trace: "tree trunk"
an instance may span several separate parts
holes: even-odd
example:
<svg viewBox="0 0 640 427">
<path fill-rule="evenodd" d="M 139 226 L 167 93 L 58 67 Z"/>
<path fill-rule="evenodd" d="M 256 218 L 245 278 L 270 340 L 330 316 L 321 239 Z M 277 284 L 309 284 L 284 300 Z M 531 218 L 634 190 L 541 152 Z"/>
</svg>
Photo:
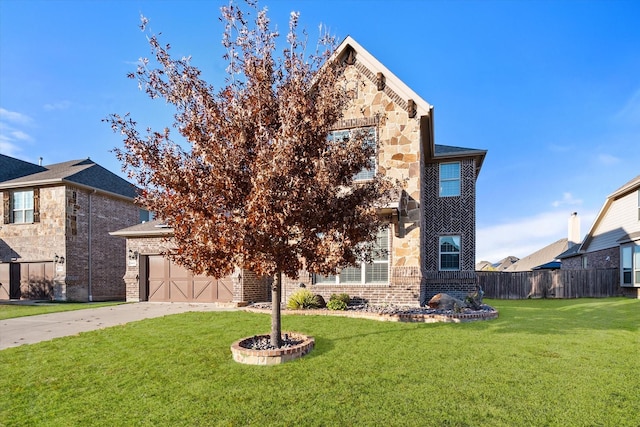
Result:
<svg viewBox="0 0 640 427">
<path fill-rule="evenodd" d="M 277 348 L 281 347 L 281 294 L 282 274 L 279 270 L 272 285 L 272 309 L 271 328 L 270 341 L 271 345 Z"/>
</svg>

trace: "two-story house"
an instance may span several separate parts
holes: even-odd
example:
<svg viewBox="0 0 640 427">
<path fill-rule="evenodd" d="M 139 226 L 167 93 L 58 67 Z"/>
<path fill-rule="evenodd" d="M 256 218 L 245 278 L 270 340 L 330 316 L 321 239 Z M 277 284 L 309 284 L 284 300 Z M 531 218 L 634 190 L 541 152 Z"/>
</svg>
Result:
<svg viewBox="0 0 640 427">
<path fill-rule="evenodd" d="M 628 296 L 640 298 L 640 174 L 609 195 L 605 201 L 594 222 L 580 245 L 575 246 L 559 256 L 562 261 L 562 270 L 620 268 L 620 284 L 622 292 Z"/>
<path fill-rule="evenodd" d="M 123 240 L 110 236 L 109 232 L 139 223 L 143 212 L 134 204 L 137 189 L 130 183 L 88 159 L 71 161 L 44 166 L 22 161 L 5 155 L 0 155 L 0 191 L 2 202 L 0 211 L 0 299 L 51 299 L 73 301 L 119 300 L 125 298 L 125 286 L 121 276 L 125 268 Z"/>
<path fill-rule="evenodd" d="M 356 129 L 363 129 L 381 146 L 376 157 L 376 170 L 364 170 L 355 178 L 365 180 L 377 171 L 405 184 L 396 202 L 379 210 L 379 214 L 388 220 L 388 226 L 378 234 L 376 254 L 373 262 L 347 268 L 329 277 L 314 275 L 302 271 L 298 280 L 284 279 L 282 296 L 284 301 L 302 285 L 327 299 L 334 293 L 346 293 L 353 297 L 373 303 L 425 304 L 435 293 L 446 292 L 459 296 L 475 289 L 475 225 L 476 181 L 486 154 L 485 150 L 465 148 L 436 144 L 434 137 L 434 108 L 407 86 L 352 38 L 348 36 L 337 49 L 336 57 L 345 63 L 344 85 L 355 94 L 350 107 L 329 137 L 343 137 Z M 160 262 L 164 239 L 170 235 L 170 229 L 155 228 L 156 224 L 147 224 L 113 233 L 127 238 L 127 252 L 140 257 L 140 262 L 131 261 L 125 276 L 128 300 L 153 299 L 158 289 L 163 289 L 158 297 L 165 300 L 197 300 L 198 289 L 193 278 L 167 260 Z M 269 296 L 265 284 L 245 271 L 238 271 L 236 281 L 227 280 L 226 291 L 219 290 L 206 295 L 225 295 L 220 301 L 255 301 Z M 186 283 L 189 291 L 176 290 L 166 289 L 172 283 Z M 173 268 L 178 275 L 174 281 L 170 272 Z"/>
</svg>

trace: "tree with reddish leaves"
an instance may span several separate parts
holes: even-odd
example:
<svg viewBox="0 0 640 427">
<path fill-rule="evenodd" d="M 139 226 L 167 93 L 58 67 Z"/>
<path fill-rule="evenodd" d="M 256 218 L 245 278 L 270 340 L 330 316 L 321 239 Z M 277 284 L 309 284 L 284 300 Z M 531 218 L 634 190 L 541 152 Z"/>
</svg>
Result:
<svg viewBox="0 0 640 427">
<path fill-rule="evenodd" d="M 351 98 L 341 81 L 343 63 L 334 56 L 335 40 L 327 35 L 321 37 L 315 52 L 308 55 L 305 40 L 298 36 L 298 14 L 292 13 L 282 57 L 275 57 L 278 34 L 271 30 L 266 8 L 260 11 L 255 3 L 249 2 L 248 13 L 234 4 L 220 8 L 228 76 L 223 87 L 217 90 L 201 78 L 201 72 L 186 58 L 171 58 L 169 45 L 161 45 L 155 34 L 148 37 L 156 68 L 149 59 L 141 59 L 136 72 L 129 74 L 151 98 L 163 98 L 176 109 L 173 125 L 181 136 L 180 141 L 173 140 L 169 129 L 139 133 L 136 122 L 128 115 L 111 114 L 106 120 L 115 131 L 123 135 L 124 147 L 114 150 L 123 167 L 142 189 L 139 202 L 173 228 L 173 250 L 166 256 L 195 273 L 224 278 L 238 267 L 272 278 L 272 305 L 271 346 L 281 347 L 280 309 L 282 274 L 295 280 L 301 270 L 327 275 L 368 257 L 377 231 L 384 225 L 376 210 L 386 202 L 394 185 L 379 175 L 367 181 L 355 181 L 354 177 L 361 170 L 371 167 L 377 148 L 364 142 L 366 135 L 355 132 L 348 138 L 328 138 Z M 142 30 L 148 22 L 143 17 Z"/>
</svg>

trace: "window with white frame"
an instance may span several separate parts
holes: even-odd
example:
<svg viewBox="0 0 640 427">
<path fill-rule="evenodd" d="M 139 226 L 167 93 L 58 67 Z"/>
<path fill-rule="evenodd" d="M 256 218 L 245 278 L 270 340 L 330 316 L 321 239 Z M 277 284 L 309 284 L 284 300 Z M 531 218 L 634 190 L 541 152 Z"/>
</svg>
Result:
<svg viewBox="0 0 640 427">
<path fill-rule="evenodd" d="M 317 284 L 365 284 L 388 283 L 389 279 L 389 232 L 388 228 L 383 228 L 378 233 L 371 254 L 372 262 L 368 263 L 363 260 L 359 265 L 342 269 L 339 274 L 328 276 L 315 275 L 314 282 Z"/>
<path fill-rule="evenodd" d="M 640 286 L 640 244 L 629 244 L 621 246 L 621 273 L 623 286 Z"/>
<path fill-rule="evenodd" d="M 440 271 L 456 271 L 460 270 L 460 257 L 461 247 L 460 243 L 461 239 L 460 236 L 453 235 L 449 236 L 439 236 L 439 249 Z"/>
<path fill-rule="evenodd" d="M 14 191 L 11 196 L 11 218 L 13 223 L 34 223 L 34 190 L 25 190 L 23 191 Z"/>
<path fill-rule="evenodd" d="M 460 162 L 453 162 L 451 163 L 443 163 L 439 165 L 439 193 L 440 197 L 447 197 L 460 196 L 461 191 Z"/>
<path fill-rule="evenodd" d="M 637 193 L 638 197 L 638 221 L 640 221 L 640 191 L 639 189 Z"/>
<path fill-rule="evenodd" d="M 369 127 L 363 128 L 352 129 L 333 131 L 329 133 L 329 141 L 341 140 L 349 140 L 354 132 L 364 132 L 364 145 L 368 147 L 373 147 L 375 150 L 376 144 L 376 131 L 374 127 Z M 354 180 L 359 181 L 373 179 L 376 173 L 376 164 L 377 166 L 376 157 L 377 153 L 374 152 L 374 154 L 370 159 L 371 168 L 365 168 L 363 169 L 355 175 Z"/>
</svg>

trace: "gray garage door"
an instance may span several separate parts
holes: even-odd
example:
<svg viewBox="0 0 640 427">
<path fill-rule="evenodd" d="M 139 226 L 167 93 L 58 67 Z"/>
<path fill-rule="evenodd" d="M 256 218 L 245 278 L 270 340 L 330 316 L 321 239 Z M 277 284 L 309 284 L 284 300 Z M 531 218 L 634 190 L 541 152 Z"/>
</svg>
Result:
<svg viewBox="0 0 640 427">
<path fill-rule="evenodd" d="M 174 263 L 160 255 L 149 255 L 147 261 L 147 295 L 149 301 L 160 302 L 231 302 L 233 298 L 233 281 L 231 277 L 220 279 L 216 279 L 208 276 L 194 275 L 186 269 Z"/>
</svg>

